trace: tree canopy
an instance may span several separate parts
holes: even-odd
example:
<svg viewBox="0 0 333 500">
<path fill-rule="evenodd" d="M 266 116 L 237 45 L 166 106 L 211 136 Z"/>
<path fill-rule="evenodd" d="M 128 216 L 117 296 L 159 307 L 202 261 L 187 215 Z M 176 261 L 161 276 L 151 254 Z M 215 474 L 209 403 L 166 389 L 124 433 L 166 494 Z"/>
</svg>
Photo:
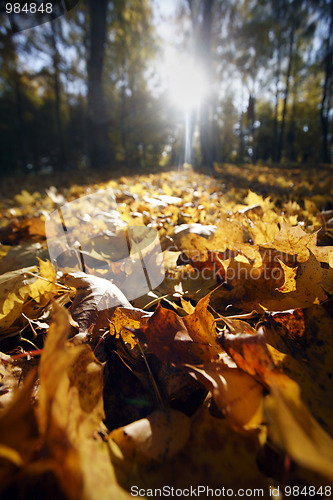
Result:
<svg viewBox="0 0 333 500">
<path fill-rule="evenodd" d="M 332 158 L 333 61 L 333 1 L 267 0 L 183 0 L 175 5 L 174 13 L 162 21 L 159 11 L 160 2 L 129 0 L 104 0 L 95 4 L 92 0 L 82 0 L 64 15 L 33 28 L 13 33 L 5 13 L 1 15 L 0 46 L 0 155 L 1 173 L 58 170 L 88 166 L 96 168 L 124 165 L 133 169 L 185 161 L 184 142 L 189 142 L 191 163 L 212 166 L 216 163 L 237 162 L 330 162 Z M 197 101 L 186 112 L 168 97 L 168 79 L 176 76 L 166 71 L 164 56 L 172 49 L 195 63 L 190 67 L 199 68 L 206 80 L 204 96 L 195 95 L 200 72 L 189 70 L 185 86 Z M 173 41 L 163 39 L 161 27 L 173 28 Z"/>
</svg>

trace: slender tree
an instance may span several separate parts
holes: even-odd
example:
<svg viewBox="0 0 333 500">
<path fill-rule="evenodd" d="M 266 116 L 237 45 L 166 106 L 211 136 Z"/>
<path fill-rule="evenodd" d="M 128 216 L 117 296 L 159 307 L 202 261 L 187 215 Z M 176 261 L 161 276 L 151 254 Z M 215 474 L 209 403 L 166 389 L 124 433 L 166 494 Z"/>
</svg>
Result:
<svg viewBox="0 0 333 500">
<path fill-rule="evenodd" d="M 90 28 L 89 47 L 88 66 L 88 96 L 87 100 L 88 116 L 88 129 L 89 155 L 90 165 L 95 168 L 101 168 L 109 165 L 110 159 L 110 145 L 108 137 L 108 124 L 105 106 L 104 90 L 102 82 L 107 28 L 107 16 L 108 0 L 100 0 L 97 2 L 93 0 L 89 0 Z"/>
<path fill-rule="evenodd" d="M 321 49 L 323 54 L 322 61 L 322 65 L 324 69 L 324 76 L 322 88 L 322 96 L 320 110 L 320 114 L 322 130 L 322 158 L 324 162 L 329 163 L 331 159 L 329 144 L 330 128 L 330 116 L 333 106 L 333 0 L 324 0 L 321 7 L 321 11 L 324 15 L 324 19 L 327 19 L 326 34 L 323 40 Z"/>
</svg>

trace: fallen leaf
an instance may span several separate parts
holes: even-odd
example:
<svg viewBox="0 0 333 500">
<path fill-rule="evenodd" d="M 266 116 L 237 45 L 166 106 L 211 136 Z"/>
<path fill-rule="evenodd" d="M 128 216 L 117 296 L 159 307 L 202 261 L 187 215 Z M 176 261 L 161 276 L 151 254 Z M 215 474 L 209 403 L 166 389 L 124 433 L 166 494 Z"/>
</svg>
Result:
<svg viewBox="0 0 333 500">
<path fill-rule="evenodd" d="M 159 304 L 154 313 L 149 319 L 146 326 L 143 330 L 144 337 L 149 347 L 157 357 L 164 362 L 176 365 L 189 364 L 200 364 L 206 361 L 217 358 L 219 349 L 216 343 L 216 337 L 213 331 L 214 325 L 213 316 L 207 312 L 209 297 L 199 302 L 195 311 L 190 315 L 181 317 L 172 311 L 164 308 Z"/>
<path fill-rule="evenodd" d="M 209 364 L 201 366 L 186 366 L 190 371 L 212 394 L 216 404 L 233 428 L 246 430 L 256 428 L 263 422 L 263 387 L 250 376 L 236 366 L 228 366 L 220 362 L 213 362 Z"/>
<path fill-rule="evenodd" d="M 271 388 L 271 395 L 267 397 L 265 404 L 268 420 L 268 424 L 269 436 L 273 443 L 281 449 L 300 465 L 312 471 L 314 471 L 327 480 L 333 481 L 333 441 L 330 437 L 317 423 L 301 400 L 293 397 L 293 398 L 280 387 L 275 386 Z"/>
<path fill-rule="evenodd" d="M 145 419 L 139 420 L 123 427 L 112 431 L 109 437 L 118 445 L 125 457 L 143 463 L 150 461 L 163 462 L 171 459 L 185 446 L 189 438 L 190 432 L 190 420 L 187 416 L 180 412 L 175 410 L 157 410 Z"/>
<path fill-rule="evenodd" d="M 99 330 L 108 328 L 109 324 L 110 315 L 114 308 L 120 305 L 131 309 L 131 305 L 119 288 L 111 282 L 102 278 L 81 272 L 65 274 L 61 282 L 77 290 L 71 309 L 71 313 L 73 317 L 78 324 L 81 332 L 87 332 L 93 328 L 99 322 Z"/>
</svg>

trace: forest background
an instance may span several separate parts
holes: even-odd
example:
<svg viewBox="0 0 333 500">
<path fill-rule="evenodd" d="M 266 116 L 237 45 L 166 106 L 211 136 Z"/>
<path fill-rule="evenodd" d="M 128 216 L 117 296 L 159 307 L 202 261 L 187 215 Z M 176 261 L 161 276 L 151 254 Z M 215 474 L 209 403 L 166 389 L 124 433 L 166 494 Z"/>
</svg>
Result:
<svg viewBox="0 0 333 500">
<path fill-rule="evenodd" d="M 150 0 L 82 0 L 65 15 L 32 29 L 13 34 L 6 15 L 2 15 L 0 33 L 0 175 L 16 172 L 55 172 L 88 166 L 96 168 L 126 166 L 136 172 L 142 168 L 161 165 L 177 165 L 189 159 L 193 164 L 211 167 L 220 163 L 328 163 L 332 161 L 333 91 L 333 0 L 184 0 L 173 3 Z M 194 61 L 194 65 L 205 75 L 205 95 L 187 110 L 187 133 L 184 109 L 169 97 L 168 72 L 164 58 L 166 45 Z M 189 89 L 197 77 L 194 73 L 185 80 Z M 190 154 L 184 158 L 185 136 L 189 142 Z M 170 29 L 168 42 L 162 35 L 163 30 Z"/>
</svg>

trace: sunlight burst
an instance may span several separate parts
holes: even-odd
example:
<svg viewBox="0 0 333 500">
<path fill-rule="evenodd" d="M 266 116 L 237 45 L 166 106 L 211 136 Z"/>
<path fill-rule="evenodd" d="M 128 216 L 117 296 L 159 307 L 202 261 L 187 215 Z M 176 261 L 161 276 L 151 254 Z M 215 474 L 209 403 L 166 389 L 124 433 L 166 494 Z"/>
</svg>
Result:
<svg viewBox="0 0 333 500">
<path fill-rule="evenodd" d="M 173 59 L 168 66 L 168 87 L 170 98 L 174 104 L 186 112 L 188 112 L 199 107 L 205 95 L 206 95 L 208 86 L 206 77 L 201 67 L 192 60 L 187 57 L 178 57 Z"/>
</svg>

